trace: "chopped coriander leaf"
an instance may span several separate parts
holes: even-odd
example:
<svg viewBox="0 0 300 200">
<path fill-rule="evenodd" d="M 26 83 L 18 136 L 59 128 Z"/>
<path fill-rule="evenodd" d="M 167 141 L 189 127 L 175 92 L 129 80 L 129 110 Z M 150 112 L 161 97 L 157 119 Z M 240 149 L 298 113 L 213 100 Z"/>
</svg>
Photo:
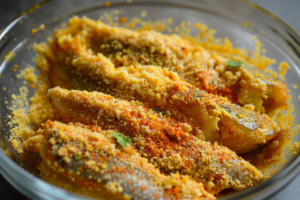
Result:
<svg viewBox="0 0 300 200">
<path fill-rule="evenodd" d="M 223 106 L 221 107 L 229 113 L 233 112 L 231 110 L 231 109 L 225 106 Z"/>
<path fill-rule="evenodd" d="M 228 62 L 228 66 L 232 68 L 236 68 L 241 67 L 243 63 L 240 61 L 236 61 L 229 59 Z"/>
<path fill-rule="evenodd" d="M 120 146 L 125 147 L 129 144 L 130 145 L 132 144 L 131 139 L 128 137 L 123 136 L 121 133 L 117 132 L 113 132 L 111 135 L 116 138 L 117 142 Z"/>
<path fill-rule="evenodd" d="M 74 154 L 74 159 L 78 161 L 81 160 L 81 156 L 75 155 Z"/>
</svg>

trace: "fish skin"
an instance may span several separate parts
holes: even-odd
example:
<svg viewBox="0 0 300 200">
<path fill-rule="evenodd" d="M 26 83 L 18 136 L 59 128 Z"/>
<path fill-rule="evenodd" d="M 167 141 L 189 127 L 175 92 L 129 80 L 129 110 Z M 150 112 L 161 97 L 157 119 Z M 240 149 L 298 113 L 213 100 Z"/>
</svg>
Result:
<svg viewBox="0 0 300 200">
<path fill-rule="evenodd" d="M 125 67 L 115 68 L 112 62 L 107 58 L 100 54 L 96 56 L 92 55 L 87 52 L 80 52 L 77 56 L 69 57 L 69 66 L 61 61 L 60 65 L 67 75 L 69 79 L 70 84 L 73 89 L 92 91 L 97 91 L 112 95 L 118 98 L 128 100 L 138 100 L 154 108 L 155 107 L 165 112 L 169 110 L 173 117 L 181 121 L 190 121 L 203 131 L 205 137 L 198 135 L 200 139 L 204 139 L 208 141 L 221 143 L 237 153 L 240 154 L 247 152 L 269 143 L 277 134 L 280 130 L 280 126 L 271 118 L 267 116 L 231 103 L 225 98 L 215 95 L 207 93 L 181 80 L 178 75 L 165 69 L 154 66 L 147 66 Z M 229 109 L 235 112 L 228 112 Z M 226 125 L 230 123 L 230 128 Z M 59 51 L 55 51 L 60 55 Z"/>
<path fill-rule="evenodd" d="M 119 27 L 113 27 L 105 24 L 99 21 L 96 22 L 90 19 L 84 17 L 81 19 L 75 17 L 69 20 L 68 26 L 64 29 L 58 30 L 55 34 L 56 37 L 69 34 L 78 35 L 85 46 L 95 54 L 100 53 L 110 58 L 116 67 L 136 65 L 155 65 L 179 73 L 182 78 L 186 81 L 202 90 L 219 95 L 225 96 L 235 103 L 240 105 L 251 104 L 255 105 L 256 111 L 269 112 L 286 105 L 288 97 L 286 86 L 280 81 L 271 77 L 259 69 L 253 66 L 246 64 L 240 67 L 232 68 L 227 65 L 229 56 L 225 57 L 207 50 L 202 46 L 181 38 L 175 35 L 164 35 L 158 32 L 145 30 L 141 31 L 135 31 Z M 229 77 L 225 75 L 227 72 L 233 75 L 240 74 L 234 78 L 238 79 L 235 84 L 229 83 L 232 81 Z M 253 98 L 249 98 L 249 93 L 253 93 Z M 259 88 L 255 87 L 259 84 Z M 225 90 L 224 87 L 230 90 Z"/>
<path fill-rule="evenodd" d="M 40 153 L 43 159 L 51 169 L 60 174 L 85 187 L 89 187 L 97 189 L 100 185 L 109 188 L 112 183 L 115 186 L 117 191 L 108 190 L 112 195 L 119 194 L 123 195 L 124 199 L 128 198 L 136 200 L 142 199 L 146 200 L 181 199 L 215 199 L 215 197 L 204 190 L 203 185 L 192 180 L 186 177 L 175 174 L 168 176 L 161 174 L 153 165 L 149 163 L 143 158 L 130 146 L 123 148 L 118 148 L 114 138 L 110 134 L 114 131 L 104 131 L 96 126 L 88 126 L 78 123 L 65 124 L 55 121 L 48 120 L 43 126 L 43 129 L 39 130 L 39 134 L 43 136 L 43 140 L 39 142 L 40 148 Z"/>
<path fill-rule="evenodd" d="M 233 188 L 237 190 L 241 190 L 253 186 L 265 179 L 262 173 L 249 163 L 238 156 L 232 151 L 225 147 L 200 140 L 188 132 L 195 131 L 186 123 L 179 123 L 172 119 L 145 106 L 140 102 L 120 100 L 106 94 L 95 92 L 78 91 L 74 90 L 70 91 L 57 87 L 49 90 L 48 95 L 57 114 L 58 119 L 65 123 L 74 122 L 78 122 L 89 125 L 97 125 L 104 129 L 114 129 L 131 138 L 133 145 L 142 156 L 146 157 L 158 168 L 167 174 L 177 172 L 181 174 L 188 175 L 195 180 L 202 183 L 207 191 L 215 195 L 224 188 Z"/>
<path fill-rule="evenodd" d="M 53 72 L 57 72 L 57 80 L 54 78 L 51 82 L 57 83 L 57 85 L 72 89 L 102 92 L 121 99 L 140 101 L 153 108 L 157 108 L 164 112 L 170 111 L 173 117 L 178 120 L 193 124 L 203 131 L 203 134 L 198 134 L 199 139 L 204 139 L 211 142 L 218 142 L 239 154 L 245 153 L 269 143 L 277 134 L 281 128 L 279 124 L 270 117 L 231 103 L 225 98 L 206 93 L 198 88 L 184 81 L 178 74 L 168 70 L 157 66 L 134 66 L 118 67 L 108 58 L 100 54 L 95 55 L 89 48 L 87 41 L 85 41 L 88 30 L 95 25 L 93 21 L 85 19 L 83 23 L 86 23 L 86 30 L 76 34 L 68 35 L 69 31 L 76 32 L 76 25 L 82 26 L 76 23 L 81 20 L 75 17 L 70 22 L 69 26 L 65 29 L 58 30 L 54 35 L 54 39 L 49 43 L 50 47 L 44 55 L 53 68 Z M 166 36 L 165 43 L 169 43 L 171 39 Z M 101 22 L 99 26 L 105 26 Z M 179 48 L 176 45 L 171 48 Z M 195 94 L 203 93 L 200 96 Z"/>
</svg>

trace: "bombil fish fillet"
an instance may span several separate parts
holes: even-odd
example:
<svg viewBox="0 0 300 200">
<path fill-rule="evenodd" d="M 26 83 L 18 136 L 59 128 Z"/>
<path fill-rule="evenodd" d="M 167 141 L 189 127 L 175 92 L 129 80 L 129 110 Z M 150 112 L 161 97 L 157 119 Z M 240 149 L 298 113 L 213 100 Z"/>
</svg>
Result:
<svg viewBox="0 0 300 200">
<path fill-rule="evenodd" d="M 72 183 L 80 187 L 79 191 L 88 191 L 86 194 L 93 197 L 111 199 L 129 199 L 138 200 L 142 199 L 146 200 L 167 199 L 216 199 L 213 195 L 205 191 L 202 184 L 189 179 L 188 177 L 175 174 L 168 176 L 161 174 L 153 165 L 149 163 L 134 150 L 132 146 L 119 147 L 115 139 L 111 134 L 114 131 L 108 130 L 104 131 L 95 126 L 87 126 L 80 124 L 65 124 L 58 122 L 48 120 L 37 133 L 41 134 L 26 141 L 34 146 L 39 146 L 39 151 L 43 161 L 41 165 L 41 173 L 43 178 L 49 179 L 57 173 L 59 178 L 55 182 L 62 184 Z"/>
<path fill-rule="evenodd" d="M 67 27 L 62 30 L 58 30 L 55 34 L 61 47 L 66 45 L 61 43 L 62 38 L 71 34 L 75 37 L 80 37 L 80 43 L 85 49 L 90 51 L 96 56 L 99 52 L 111 60 L 116 67 L 136 65 L 155 65 L 179 73 L 183 80 L 199 88 L 208 92 L 227 97 L 233 102 L 241 105 L 250 104 L 254 105 L 256 111 L 269 112 L 281 107 L 286 106 L 288 96 L 286 87 L 281 81 L 277 80 L 266 74 L 262 75 L 262 71 L 255 67 L 244 64 L 240 66 L 233 66 L 229 64 L 229 58 L 210 51 L 197 44 L 173 35 L 165 35 L 152 31 L 134 31 L 122 28 L 109 26 L 99 21 L 96 22 L 87 18 L 82 18 L 74 17 L 69 22 Z"/>
<path fill-rule="evenodd" d="M 52 50 L 56 55 L 58 65 L 65 74 L 70 84 L 71 88 L 80 90 L 97 91 L 112 95 L 120 99 L 133 100 L 137 100 L 142 102 L 153 108 L 157 108 L 165 112 L 169 111 L 172 116 L 178 120 L 194 123 L 198 128 L 202 130 L 205 136 L 205 140 L 213 142 L 218 142 L 239 154 L 250 151 L 266 144 L 274 138 L 280 130 L 280 126 L 271 118 L 266 115 L 258 113 L 252 110 L 230 103 L 227 98 L 220 97 L 216 95 L 209 94 L 183 81 L 176 73 L 154 66 L 145 66 L 125 67 L 115 68 L 114 64 L 107 58 L 100 54 L 94 55 L 89 51 L 84 51 L 85 47 L 80 45 L 80 37 L 68 38 L 60 38 L 57 42 L 52 45 L 53 48 L 62 45 L 61 49 Z M 198 138 L 204 139 L 202 136 Z M 73 44 L 72 48 L 69 46 Z"/>
<path fill-rule="evenodd" d="M 265 179 L 261 172 L 249 163 L 236 155 L 236 153 L 223 146 L 200 140 L 193 135 L 197 132 L 193 127 L 186 123 L 180 123 L 164 115 L 164 113 L 151 109 L 140 102 L 120 100 L 108 95 L 96 92 L 76 91 L 70 91 L 56 87 L 49 90 L 48 95 L 57 114 L 57 118 L 64 123 L 75 122 L 79 122 L 88 125 L 96 125 L 105 130 L 115 130 L 123 134 L 131 139 L 133 145 L 143 157 L 147 158 L 156 167 L 167 174 L 179 172 L 180 174 L 187 175 L 197 181 L 202 183 L 208 192 L 215 194 L 226 188 L 233 188 L 237 190 L 241 190 L 252 186 Z"/>
</svg>

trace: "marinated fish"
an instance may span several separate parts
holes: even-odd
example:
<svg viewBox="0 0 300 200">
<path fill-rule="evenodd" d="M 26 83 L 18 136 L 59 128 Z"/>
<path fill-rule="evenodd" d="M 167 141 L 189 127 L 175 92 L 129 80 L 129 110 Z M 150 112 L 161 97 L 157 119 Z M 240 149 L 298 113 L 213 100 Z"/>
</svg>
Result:
<svg viewBox="0 0 300 200">
<path fill-rule="evenodd" d="M 175 73 L 168 70 L 153 66 L 148 66 L 122 67 L 116 68 L 112 62 L 101 54 L 94 55 L 89 51 L 85 51 L 85 46 L 81 46 L 79 35 L 73 38 L 69 37 L 60 39 L 52 44 L 53 47 L 62 46 L 55 50 L 56 60 L 61 69 L 67 76 L 67 80 L 70 84 L 71 88 L 80 90 L 97 91 L 109 94 L 121 99 L 141 101 L 152 108 L 157 108 L 162 111 L 170 113 L 176 119 L 188 123 L 192 122 L 196 126 L 203 131 L 206 141 L 218 142 L 239 154 L 247 152 L 266 144 L 274 138 L 280 129 L 277 123 L 266 115 L 261 114 L 249 109 L 230 103 L 227 98 L 220 97 L 216 95 L 209 94 L 202 90 L 185 82 Z M 203 137 L 198 138 L 203 139 Z"/>
<path fill-rule="evenodd" d="M 202 184 L 190 179 L 186 176 L 182 176 L 175 174 L 168 176 L 161 174 L 153 165 L 149 163 L 134 150 L 132 146 L 128 145 L 124 147 L 120 147 L 112 135 L 113 131 L 109 130 L 104 131 L 95 126 L 87 126 L 80 124 L 61 124 L 63 123 L 48 120 L 38 132 L 40 135 L 34 137 L 27 142 L 33 146 L 39 147 L 39 152 L 42 158 L 41 172 L 42 178 L 48 179 L 57 174 L 58 180 L 54 181 L 63 184 L 68 184 L 73 183 L 81 192 L 84 191 L 90 196 L 99 198 L 114 199 L 155 200 L 156 199 L 216 199 L 213 195 L 205 191 Z M 35 148 L 30 150 L 36 151 Z"/>
<path fill-rule="evenodd" d="M 256 111 L 267 112 L 271 111 L 280 107 L 286 106 L 286 102 L 288 97 L 286 86 L 281 82 L 267 75 L 261 75 L 262 71 L 254 67 L 246 67 L 241 63 L 237 66 L 235 61 L 231 61 L 231 58 L 226 58 L 214 52 L 210 52 L 198 44 L 183 39 L 174 35 L 165 35 L 152 31 L 141 31 L 139 32 L 117 27 L 112 27 L 99 21 L 96 22 L 91 19 L 74 17 L 69 22 L 67 28 L 57 31 L 54 35 L 57 40 L 60 47 L 65 50 L 72 48 L 70 43 L 65 42 L 64 38 L 69 37 L 78 37 L 78 43 L 75 43 L 77 48 L 87 50 L 96 56 L 99 52 L 111 60 L 116 67 L 136 65 L 155 65 L 179 73 L 182 79 L 202 90 L 227 97 L 233 102 L 240 105 L 253 104 Z"/>
<path fill-rule="evenodd" d="M 79 122 L 88 125 L 96 125 L 105 130 L 115 130 L 123 134 L 131 139 L 133 145 L 143 157 L 147 158 L 152 163 L 162 172 L 167 174 L 179 172 L 180 174 L 187 175 L 197 181 L 202 183 L 208 192 L 215 194 L 226 188 L 232 188 L 239 190 L 250 187 L 264 180 L 264 175 L 249 163 L 236 155 L 236 153 L 223 146 L 200 140 L 194 136 L 200 132 L 188 123 L 180 123 L 171 118 L 167 117 L 165 113 L 156 109 L 152 109 L 142 104 L 141 102 L 120 100 L 108 95 L 96 92 L 76 91 L 71 91 L 63 89 L 57 87 L 49 90 L 48 95 L 57 114 L 57 118 L 64 123 L 75 122 Z"/>
</svg>

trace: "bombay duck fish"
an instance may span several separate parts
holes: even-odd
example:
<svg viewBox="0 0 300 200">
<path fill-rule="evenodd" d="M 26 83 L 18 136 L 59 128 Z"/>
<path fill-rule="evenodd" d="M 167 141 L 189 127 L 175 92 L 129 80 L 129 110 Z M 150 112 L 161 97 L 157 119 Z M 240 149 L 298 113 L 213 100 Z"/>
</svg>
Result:
<svg viewBox="0 0 300 200">
<path fill-rule="evenodd" d="M 227 98 L 222 97 L 208 93 L 184 81 L 174 72 L 154 66 L 140 66 L 122 67 L 116 68 L 110 59 L 101 54 L 93 55 L 91 51 L 86 51 L 84 46 L 81 46 L 79 37 L 73 38 L 69 36 L 53 42 L 51 46 L 57 50 L 52 50 L 53 55 L 51 62 L 56 63 L 56 67 L 60 68 L 71 88 L 80 90 L 97 91 L 109 94 L 122 99 L 131 100 L 137 100 L 142 102 L 153 108 L 169 113 L 175 118 L 182 121 L 192 122 L 205 134 L 205 140 L 213 142 L 218 142 L 239 154 L 250 151 L 266 144 L 274 138 L 280 129 L 279 125 L 271 118 L 266 115 L 257 113 L 249 105 L 249 109 L 230 103 Z M 70 50 L 65 50 L 58 48 L 61 44 L 65 49 L 68 45 Z"/>
<path fill-rule="evenodd" d="M 181 123 L 174 120 L 145 106 L 140 102 L 120 100 L 108 95 L 99 92 L 71 91 L 57 87 L 49 90 L 48 95 L 59 120 L 64 123 L 75 122 L 79 122 L 88 125 L 96 125 L 100 127 L 104 130 L 115 130 L 130 138 L 133 145 L 143 157 L 145 157 L 159 169 L 167 174 L 178 172 L 183 175 L 187 175 L 197 181 L 202 183 L 208 192 L 215 194 L 226 188 L 233 188 L 237 190 L 245 189 L 254 185 L 265 179 L 262 173 L 249 163 L 236 155 L 236 153 L 223 146 L 200 140 L 194 136 L 195 131 L 188 123 Z"/>
<path fill-rule="evenodd" d="M 75 41 L 76 47 L 81 46 L 90 51 L 95 55 L 100 53 L 112 60 L 116 67 L 136 65 L 153 65 L 168 69 L 179 73 L 184 80 L 197 87 L 208 92 L 228 97 L 232 102 L 243 105 L 248 104 L 253 104 L 256 111 L 269 112 L 278 108 L 286 106 L 286 102 L 288 97 L 286 86 L 280 81 L 266 74 L 262 75 L 262 71 L 257 68 L 223 56 L 204 48 L 198 44 L 183 39 L 174 35 L 165 35 L 152 31 L 134 31 L 122 28 L 109 26 L 99 21 L 96 22 L 87 18 L 83 18 L 73 17 L 69 22 L 66 28 L 58 30 L 54 35 L 58 42 L 61 49 L 66 50 L 72 48 L 70 43 L 65 42 L 64 38 L 72 35 L 73 39 L 78 37 L 78 42 Z"/>
<path fill-rule="evenodd" d="M 38 135 L 30 138 L 24 142 L 25 150 L 40 153 L 42 161 L 40 169 L 42 179 L 75 192 L 96 198 L 111 199 L 138 200 L 142 199 L 146 200 L 150 199 L 154 200 L 169 199 L 216 199 L 213 195 L 205 191 L 202 184 L 192 180 L 187 177 L 176 174 L 164 175 L 145 159 L 140 156 L 129 143 L 124 143 L 118 142 L 120 138 L 127 139 L 122 135 L 112 130 L 102 130 L 96 126 L 87 126 L 80 124 L 65 124 L 55 121 L 48 120 L 38 132 Z"/>
</svg>

